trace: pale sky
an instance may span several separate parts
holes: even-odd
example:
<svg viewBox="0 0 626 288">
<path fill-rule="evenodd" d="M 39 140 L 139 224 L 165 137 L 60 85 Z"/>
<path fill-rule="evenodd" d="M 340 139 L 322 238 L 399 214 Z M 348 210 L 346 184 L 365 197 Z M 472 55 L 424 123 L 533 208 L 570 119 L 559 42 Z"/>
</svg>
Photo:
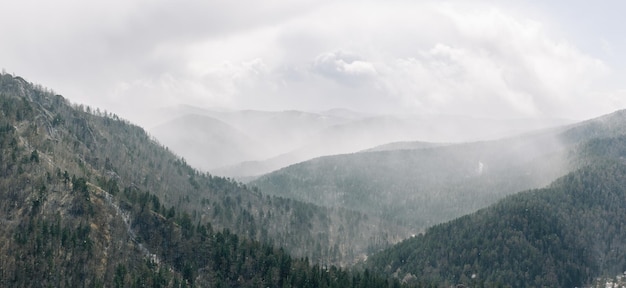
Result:
<svg viewBox="0 0 626 288">
<path fill-rule="evenodd" d="M 446 114 L 499 118 L 542 117 L 584 119 L 626 108 L 626 38 L 624 34 L 626 3 L 622 1 L 401 1 L 198 1 L 132 0 L 86 1 L 71 0 L 51 1 L 0 1 L 0 68 L 50 88 L 74 102 L 102 108 L 143 125 L 144 115 L 155 109 L 180 104 L 237 109 L 282 110 L 290 109 L 316 111 L 337 108 L 379 113 Z"/>
</svg>

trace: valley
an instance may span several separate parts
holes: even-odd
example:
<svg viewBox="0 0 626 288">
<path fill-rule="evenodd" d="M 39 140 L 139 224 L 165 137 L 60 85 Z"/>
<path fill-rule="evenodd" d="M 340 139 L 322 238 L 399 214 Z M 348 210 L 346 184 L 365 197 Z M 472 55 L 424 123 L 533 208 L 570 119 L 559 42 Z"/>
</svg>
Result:
<svg viewBox="0 0 626 288">
<path fill-rule="evenodd" d="M 337 111 L 326 116 L 331 126 L 319 125 L 320 114 L 289 112 L 276 121 L 300 125 L 296 118 L 326 132 L 314 136 L 328 141 L 331 150 L 304 149 L 312 159 L 302 159 L 245 183 L 196 168 L 189 161 L 203 161 L 197 157 L 180 157 L 173 147 L 165 147 L 145 130 L 109 112 L 71 102 L 51 90 L 9 74 L 0 75 L 0 144 L 1 264 L 0 283 L 10 287 L 51 286 L 137 287 L 446 287 L 451 285 L 524 287 L 531 286 L 565 287 L 591 285 L 599 277 L 613 277 L 625 270 L 623 225 L 626 170 L 626 112 L 622 111 L 578 123 L 540 129 L 491 140 L 455 142 L 452 138 L 415 142 L 397 137 L 368 142 L 367 127 L 385 130 L 398 123 L 396 118 L 382 124 L 376 119 L 354 121 L 363 115 Z M 223 158 L 214 158 L 215 166 L 280 149 L 323 145 L 298 134 L 281 147 L 266 146 L 243 129 L 244 120 L 237 126 L 217 114 L 179 117 L 159 129 L 181 130 L 171 138 L 192 151 L 222 151 Z M 360 143 L 358 147 L 336 145 L 344 137 Z M 259 122 L 262 117 L 277 117 L 276 113 L 249 112 Z M 176 127 L 194 127 L 190 135 Z M 207 143 L 202 146 L 191 146 L 191 140 Z M 287 128 L 276 129 L 275 138 Z M 236 146 L 246 141 L 252 146 Z"/>
<path fill-rule="evenodd" d="M 202 109 L 191 107 L 176 107 L 157 111 L 160 115 L 175 115 L 173 119 L 162 120 L 149 131 L 158 141 L 189 161 L 192 166 L 214 174 L 246 181 L 287 166 L 322 156 L 352 153 L 395 142 L 420 140 L 438 143 L 454 143 L 496 139 L 521 133 L 567 124 L 572 121 L 559 119 L 497 120 L 455 116 L 383 115 L 360 113 L 347 110 L 333 110 L 318 112 L 288 111 L 226 111 Z"/>
</svg>

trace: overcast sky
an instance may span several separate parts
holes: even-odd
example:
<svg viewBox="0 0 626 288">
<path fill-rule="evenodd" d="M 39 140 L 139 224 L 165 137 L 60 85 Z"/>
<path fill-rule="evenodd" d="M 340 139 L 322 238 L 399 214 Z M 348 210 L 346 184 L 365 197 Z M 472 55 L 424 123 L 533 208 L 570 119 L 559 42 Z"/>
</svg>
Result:
<svg viewBox="0 0 626 288">
<path fill-rule="evenodd" d="M 146 126 L 144 115 L 153 109 L 182 103 L 203 107 L 274 110 L 294 109 L 313 111 L 342 107 L 358 111 L 385 113 L 455 114 L 497 118 L 549 117 L 584 119 L 626 108 L 626 41 L 624 35 L 626 3 L 622 1 L 295 1 L 189 1 L 137 0 L 80 1 L 76 0 L 43 1 L 25 0 L 0 2 L 0 68 L 48 87 L 76 102 L 102 108 Z"/>
</svg>

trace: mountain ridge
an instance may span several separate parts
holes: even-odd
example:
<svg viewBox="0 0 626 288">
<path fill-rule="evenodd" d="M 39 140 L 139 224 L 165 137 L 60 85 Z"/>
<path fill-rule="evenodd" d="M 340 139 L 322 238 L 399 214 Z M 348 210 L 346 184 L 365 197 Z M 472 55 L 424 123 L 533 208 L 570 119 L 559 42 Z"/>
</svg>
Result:
<svg viewBox="0 0 626 288">
<path fill-rule="evenodd" d="M 198 159 L 198 164 L 193 164 L 214 174 L 239 179 L 249 179 L 290 165 L 322 156 L 357 152 L 374 146 L 396 141 L 409 141 L 454 142 L 497 138 L 543 127 L 551 127 L 568 121 L 559 119 L 521 120 L 513 119 L 500 121 L 472 117 L 454 116 L 387 115 L 365 114 L 351 111 L 335 110 L 312 112 L 290 110 L 273 112 L 252 110 L 234 111 L 212 111 L 194 107 L 172 110 L 179 117 L 188 114 L 200 114 L 222 121 L 244 133 L 255 143 L 267 148 L 267 153 L 255 153 L 242 161 L 213 168 L 200 164 L 216 157 L 212 154 L 220 154 L 219 149 L 202 151 L 202 153 L 192 153 L 187 149 L 177 148 L 176 152 L 187 159 Z M 202 132 L 185 132 L 185 125 L 170 125 L 173 120 L 169 120 L 170 132 L 162 129 L 157 138 L 164 137 L 162 142 L 166 143 L 168 133 L 188 138 L 188 144 L 197 146 L 201 143 L 210 143 L 212 139 L 201 135 L 211 135 L 210 125 Z M 199 134 L 202 142 L 184 134 Z M 194 123 L 193 126 L 201 127 L 203 123 Z M 242 143 L 234 146 L 247 146 Z M 216 136 L 215 142 L 221 138 Z"/>
<path fill-rule="evenodd" d="M 0 78 L 0 218 L 1 285 L 26 288 L 35 284 L 60 287 L 92 286 L 99 287 L 153 286 L 158 287 L 268 287 L 376 287 L 465 285 L 556 286 L 588 285 L 598 276 L 620 272 L 626 265 L 623 256 L 626 244 L 622 226 L 626 180 L 626 110 L 555 130 L 541 132 L 518 138 L 420 149 L 356 153 L 336 156 L 343 161 L 356 156 L 366 160 L 353 166 L 324 166 L 332 157 L 316 158 L 318 167 L 343 177 L 334 184 L 350 185 L 362 193 L 368 185 L 337 172 L 382 170 L 385 181 L 376 184 L 387 189 L 402 187 L 401 179 L 421 177 L 447 202 L 460 201 L 456 219 L 427 229 L 408 229 L 406 218 L 429 214 L 412 205 L 433 200 L 416 193 L 408 198 L 382 194 L 331 199 L 331 203 L 349 202 L 356 208 L 369 202 L 391 205 L 403 199 L 407 214 L 367 213 L 330 206 L 325 207 L 269 195 L 265 190 L 197 170 L 159 144 L 146 131 L 106 111 L 71 103 L 62 96 L 18 77 L 2 74 Z M 454 191 L 472 192 L 466 188 L 488 191 L 487 198 L 509 189 L 512 195 L 466 216 L 462 206 L 484 207 L 477 194 L 465 193 L 458 200 Z M 520 183 L 546 187 L 518 194 Z M 328 176 L 307 172 L 311 184 Z M 360 258 L 367 261 L 349 270 L 332 265 L 350 266 Z M 427 164 L 417 168 L 407 164 L 391 170 L 399 162 Z M 428 191 L 423 185 L 413 193 Z"/>
<path fill-rule="evenodd" d="M 580 160 L 575 157 L 577 145 L 596 137 L 626 134 L 622 120 L 626 118 L 626 111 L 617 111 L 597 118 L 560 127 L 548 128 L 503 139 L 465 143 L 448 143 L 444 144 L 417 142 L 402 142 L 355 153 L 320 157 L 283 168 L 252 180 L 249 185 L 256 186 L 267 193 L 331 207 L 342 207 L 393 219 L 409 225 L 418 232 L 431 225 L 443 222 L 484 207 L 507 195 L 533 188 L 541 188 L 557 178 L 581 166 Z M 360 203 L 352 203 L 355 198 Z"/>
<path fill-rule="evenodd" d="M 3 256 L 0 283 L 15 287 L 25 287 L 37 284 L 61 287 L 92 286 L 100 287 L 157 286 L 163 287 L 212 286 L 219 285 L 249 287 L 262 285 L 273 286 L 303 287 L 305 282 L 343 283 L 351 286 L 365 277 L 374 286 L 385 287 L 394 283 L 382 278 L 336 267 L 323 271 L 317 263 L 346 265 L 365 254 L 371 245 L 386 245 L 401 238 L 390 222 L 388 235 L 373 234 L 365 228 L 381 221 L 352 211 L 323 208 L 287 199 L 267 196 L 240 183 L 198 171 L 157 143 L 142 129 L 108 112 L 70 103 L 60 95 L 7 74 L 1 74 L 0 80 L 0 199 L 2 224 L 0 252 Z M 333 227 L 344 227 L 340 234 Z"/>
<path fill-rule="evenodd" d="M 626 263 L 623 257 L 626 246 L 623 233 L 624 208 L 622 199 L 626 196 L 626 162 L 607 158 L 593 163 L 560 178 L 547 187 L 512 195 L 489 207 L 446 223 L 429 228 L 425 233 L 405 241 L 368 259 L 369 267 L 412 282 L 457 283 L 473 286 L 498 286 L 525 287 L 533 286 L 572 287 L 592 284 L 597 276 L 621 274 Z M 620 141 L 620 156 L 624 151 L 626 138 L 622 137 Z"/>
</svg>

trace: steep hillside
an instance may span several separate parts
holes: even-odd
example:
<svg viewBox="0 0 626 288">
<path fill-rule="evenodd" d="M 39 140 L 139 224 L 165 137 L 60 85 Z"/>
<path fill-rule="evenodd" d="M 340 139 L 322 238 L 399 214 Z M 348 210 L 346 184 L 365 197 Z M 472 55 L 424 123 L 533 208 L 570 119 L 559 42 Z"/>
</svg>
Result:
<svg viewBox="0 0 626 288">
<path fill-rule="evenodd" d="M 31 286 L 34 280 L 46 286 L 128 286 L 135 281 L 134 285 L 169 286 L 198 283 L 247 283 L 240 286 L 251 286 L 255 278 L 262 282 L 258 285 L 277 286 L 278 281 L 292 281 L 287 286 L 299 287 L 298 281 L 309 281 L 306 275 L 331 275 L 336 281 L 339 274 L 349 278 L 347 272 L 335 269 L 322 272 L 319 266 L 310 266 L 309 261 L 322 264 L 350 263 L 374 247 L 385 246 L 406 234 L 400 227 L 359 213 L 338 209 L 323 208 L 286 199 L 266 196 L 230 180 L 198 172 L 150 139 L 145 131 L 122 120 L 110 113 L 70 104 L 61 96 L 39 86 L 33 85 L 19 77 L 3 74 L 0 78 L 0 178 L 1 228 L 2 282 L 12 287 Z M 277 260 L 291 261 L 288 253 L 310 260 L 293 260 L 293 274 L 280 272 Z M 366 229 L 374 225 L 389 227 L 388 231 L 382 234 Z M 215 261 L 227 261 L 236 267 L 227 271 L 217 272 L 228 267 Z M 248 238 L 283 247 L 285 251 L 275 249 Z M 374 276 L 357 274 L 349 282 Z M 241 272 L 246 267 L 253 270 Z"/>
<path fill-rule="evenodd" d="M 383 146 L 360 153 L 323 157 L 290 166 L 260 177 L 248 184 L 258 187 L 266 193 L 291 198 L 329 207 L 342 207 L 399 221 L 418 232 L 425 228 L 483 208 L 508 195 L 527 189 L 543 187 L 555 179 L 580 166 L 577 146 L 591 139 L 611 135 L 626 135 L 626 112 L 621 111 L 606 116 L 573 125 L 530 133 L 500 140 L 458 144 L 436 144 L 420 142 L 407 142 Z"/>
<path fill-rule="evenodd" d="M 498 199 L 521 190 L 542 187 L 565 172 L 568 164 L 567 152 L 553 133 L 540 133 L 525 137 L 489 142 L 482 142 L 417 149 L 359 153 L 324 157 L 297 164 L 266 175 L 250 183 L 265 192 L 330 207 L 343 207 L 399 221 L 412 228 L 417 232 L 429 226 L 466 214 L 493 203 Z"/>
<path fill-rule="evenodd" d="M 584 154 L 593 156 L 588 165 L 557 180 L 547 188 L 521 193 L 508 197 L 494 205 L 470 215 L 431 228 L 425 233 L 405 241 L 368 259 L 368 266 L 411 282 L 436 283 L 448 285 L 461 283 L 468 286 L 551 287 L 578 287 L 591 284 L 597 277 L 619 275 L 626 269 L 626 230 L 624 224 L 626 212 L 626 137 L 621 137 L 593 141 L 581 147 Z"/>
</svg>

